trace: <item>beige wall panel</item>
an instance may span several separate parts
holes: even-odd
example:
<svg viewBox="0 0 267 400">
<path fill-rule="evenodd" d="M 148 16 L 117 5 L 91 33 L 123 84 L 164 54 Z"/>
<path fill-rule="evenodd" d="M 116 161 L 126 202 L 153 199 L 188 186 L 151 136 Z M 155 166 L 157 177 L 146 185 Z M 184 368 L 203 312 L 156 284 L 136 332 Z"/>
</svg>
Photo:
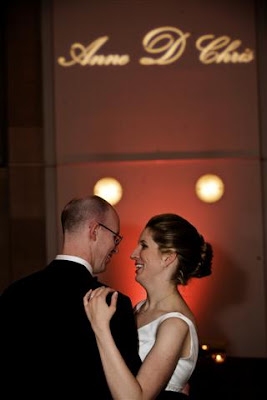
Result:
<svg viewBox="0 0 267 400">
<path fill-rule="evenodd" d="M 234 2 L 230 0 L 222 2 L 202 1 L 130 1 L 99 2 L 54 0 L 54 30 L 55 116 L 57 155 L 59 163 L 80 162 L 115 157 L 124 159 L 160 153 L 171 153 L 170 158 L 179 158 L 185 153 L 187 157 L 196 153 L 225 153 L 257 156 L 259 152 L 257 99 L 257 64 L 255 59 L 247 63 L 215 61 L 211 64 L 204 64 L 199 60 L 200 52 L 196 46 L 196 41 L 205 35 L 214 35 L 214 39 L 229 40 L 228 46 L 236 47 L 231 53 L 255 53 L 254 1 L 250 0 Z M 180 57 L 168 65 L 140 65 L 140 58 L 156 56 L 144 50 L 142 42 L 147 33 L 156 28 L 165 26 L 177 28 L 185 34 L 190 34 L 185 40 L 185 46 Z M 131 60 L 124 66 L 83 65 L 75 61 L 73 66 L 65 67 L 58 64 L 58 57 L 64 57 L 66 62 L 74 59 L 70 56 L 71 44 L 80 43 L 77 55 L 97 39 L 108 36 L 108 41 L 93 54 L 102 55 L 127 54 Z M 221 45 L 220 49 L 214 50 L 219 55 L 228 47 Z M 183 34 L 173 34 L 173 41 L 181 38 Z"/>
</svg>

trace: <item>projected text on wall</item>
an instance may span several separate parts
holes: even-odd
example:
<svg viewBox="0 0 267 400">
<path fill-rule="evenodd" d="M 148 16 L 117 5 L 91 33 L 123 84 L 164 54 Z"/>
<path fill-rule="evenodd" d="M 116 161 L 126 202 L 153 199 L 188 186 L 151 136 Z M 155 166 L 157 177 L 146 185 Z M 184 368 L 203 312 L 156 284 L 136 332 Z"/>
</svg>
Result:
<svg viewBox="0 0 267 400">
<path fill-rule="evenodd" d="M 144 66 L 153 65 L 159 65 L 159 66 L 172 64 L 178 61 L 182 56 L 186 54 L 186 45 L 190 37 L 190 33 L 183 33 L 180 29 L 173 27 L 160 27 L 150 31 L 144 36 L 142 44 L 145 51 L 151 56 L 139 57 L 139 63 Z M 216 37 L 214 34 L 207 34 L 199 37 L 195 42 L 195 46 L 199 53 L 199 60 L 202 64 L 241 63 L 250 63 L 254 58 L 254 51 L 248 48 L 242 50 L 242 41 L 238 39 L 232 39 L 226 35 Z M 58 58 L 58 64 L 63 67 L 70 67 L 78 64 L 82 66 L 126 66 L 131 60 L 130 54 L 103 54 L 105 45 L 110 39 L 108 36 L 101 36 L 86 46 L 81 43 L 73 43 L 70 48 L 70 60 L 62 56 Z"/>
</svg>

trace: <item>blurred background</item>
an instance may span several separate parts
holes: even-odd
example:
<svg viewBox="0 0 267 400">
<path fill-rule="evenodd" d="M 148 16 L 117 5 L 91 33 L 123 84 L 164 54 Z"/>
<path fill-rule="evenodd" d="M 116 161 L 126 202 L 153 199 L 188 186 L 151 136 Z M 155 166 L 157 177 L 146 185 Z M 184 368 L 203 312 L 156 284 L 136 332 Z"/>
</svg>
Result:
<svg viewBox="0 0 267 400">
<path fill-rule="evenodd" d="M 60 212 L 70 198 L 93 194 L 96 182 L 105 177 L 115 178 L 121 185 L 122 197 L 115 206 L 121 218 L 121 233 L 124 237 L 119 253 L 99 279 L 130 296 L 133 305 L 144 297 L 143 289 L 135 282 L 135 267 L 129 257 L 147 220 L 153 215 L 166 212 L 176 213 L 189 220 L 214 248 L 213 274 L 209 277 L 193 281 L 181 290 L 197 318 L 201 343 L 209 347 L 199 354 L 202 365 L 192 381 L 192 387 L 199 393 L 210 393 L 211 398 L 220 398 L 216 388 L 221 385 L 227 393 L 231 384 L 236 398 L 262 394 L 262 375 L 267 355 L 267 269 L 266 260 L 267 238 L 267 155 L 266 4 L 265 0 L 186 0 L 82 0 L 20 1 L 2 2 L 1 22 L 0 127 L 0 248 L 1 252 L 0 291 L 12 282 L 47 265 L 61 249 Z M 206 202 L 199 198 L 196 186 L 198 179 L 207 174 L 214 174 L 221 179 L 222 198 Z M 244 388 L 245 378 L 253 381 L 253 387 Z M 216 353 L 223 355 L 223 362 L 214 362 Z"/>
</svg>

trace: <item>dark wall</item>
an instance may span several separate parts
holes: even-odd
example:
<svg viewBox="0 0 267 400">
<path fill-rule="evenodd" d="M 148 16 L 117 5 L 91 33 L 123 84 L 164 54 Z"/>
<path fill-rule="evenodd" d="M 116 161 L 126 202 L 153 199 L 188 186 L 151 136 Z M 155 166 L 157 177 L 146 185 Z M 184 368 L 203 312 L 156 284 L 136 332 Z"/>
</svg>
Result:
<svg viewBox="0 0 267 400">
<path fill-rule="evenodd" d="M 1 46 L 2 59 L 1 70 L 2 81 L 1 101 L 4 106 L 1 110 L 1 158 L 0 181 L 1 203 L 0 209 L 1 221 L 0 247 L 2 251 L 0 275 L 2 289 L 10 282 L 38 269 L 45 264 L 45 228 L 44 195 L 43 140 L 42 98 L 41 39 L 41 14 L 39 1 L 8 1 L 3 7 L 1 15 L 4 20 L 2 25 Z"/>
</svg>

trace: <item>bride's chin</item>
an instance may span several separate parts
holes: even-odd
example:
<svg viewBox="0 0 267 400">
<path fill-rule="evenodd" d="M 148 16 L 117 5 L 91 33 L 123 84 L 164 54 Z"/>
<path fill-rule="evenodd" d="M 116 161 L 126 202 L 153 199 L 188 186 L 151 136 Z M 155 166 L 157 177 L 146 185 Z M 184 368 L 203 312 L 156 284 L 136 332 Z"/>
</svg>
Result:
<svg viewBox="0 0 267 400">
<path fill-rule="evenodd" d="M 135 276 L 135 280 L 143 286 L 142 283 L 142 279 L 139 274 L 136 274 Z"/>
</svg>

